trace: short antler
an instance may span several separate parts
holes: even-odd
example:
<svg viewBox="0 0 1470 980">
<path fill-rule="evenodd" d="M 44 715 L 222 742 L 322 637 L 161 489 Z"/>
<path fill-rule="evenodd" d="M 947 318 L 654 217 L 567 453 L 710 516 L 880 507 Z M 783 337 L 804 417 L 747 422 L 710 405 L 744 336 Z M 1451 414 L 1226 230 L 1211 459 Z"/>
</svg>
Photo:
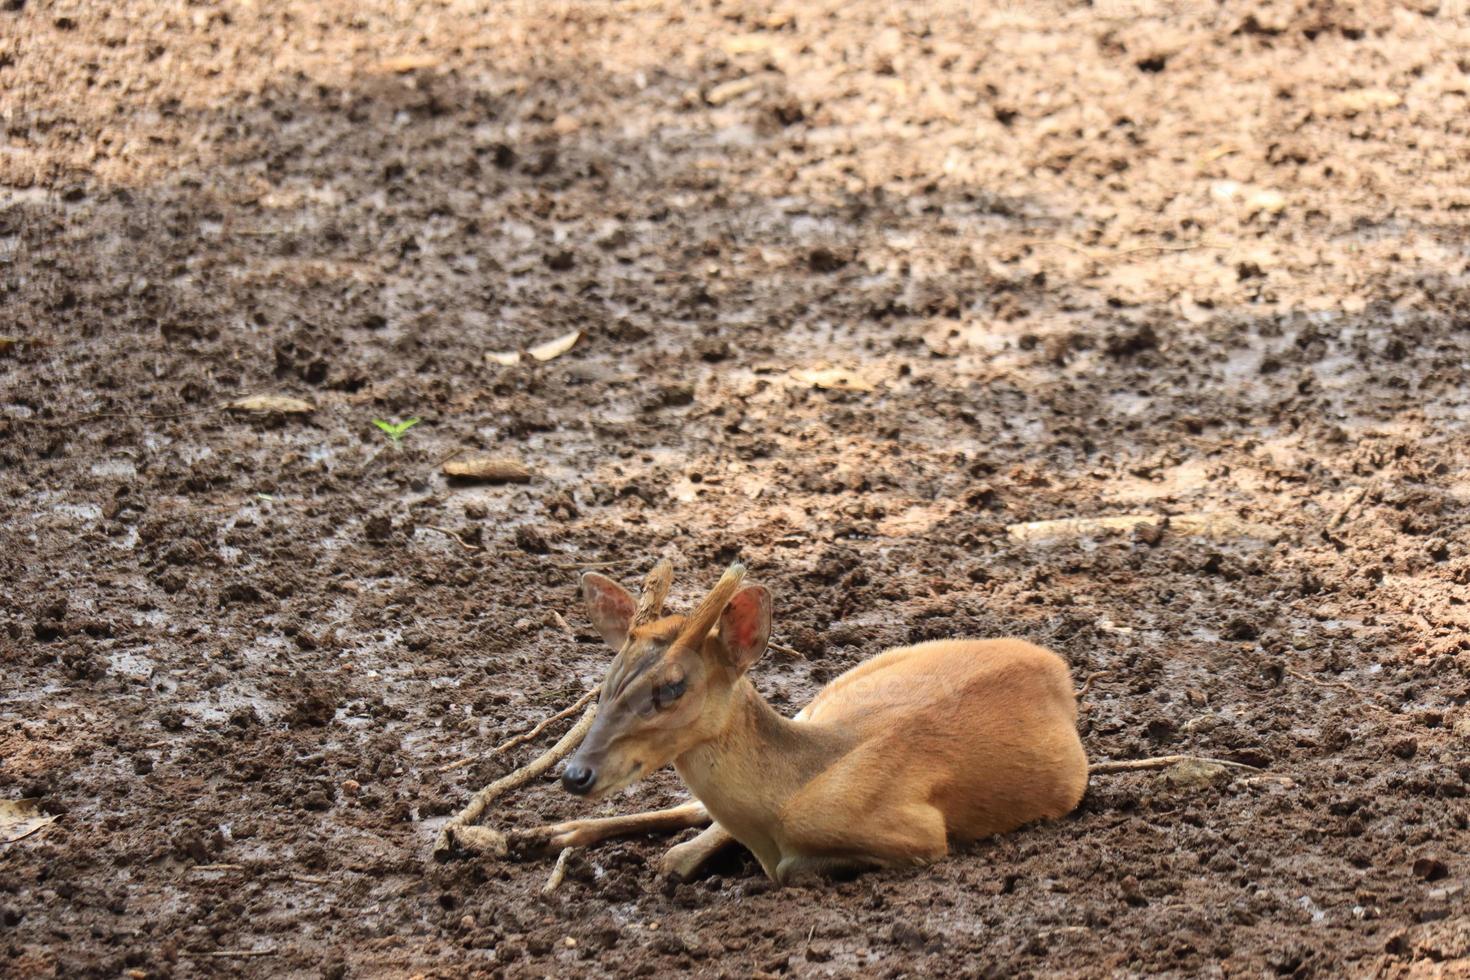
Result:
<svg viewBox="0 0 1470 980">
<path fill-rule="evenodd" d="M 661 618 L 664 602 L 670 589 L 673 569 L 671 562 L 666 558 L 657 563 L 644 580 L 636 611 L 631 626 L 636 627 L 646 625 Z"/>
<path fill-rule="evenodd" d="M 687 619 L 679 637 L 680 645 L 695 646 L 701 644 L 739 588 L 745 574 L 745 566 L 737 563 L 730 566 L 713 589 L 700 603 Z"/>
</svg>

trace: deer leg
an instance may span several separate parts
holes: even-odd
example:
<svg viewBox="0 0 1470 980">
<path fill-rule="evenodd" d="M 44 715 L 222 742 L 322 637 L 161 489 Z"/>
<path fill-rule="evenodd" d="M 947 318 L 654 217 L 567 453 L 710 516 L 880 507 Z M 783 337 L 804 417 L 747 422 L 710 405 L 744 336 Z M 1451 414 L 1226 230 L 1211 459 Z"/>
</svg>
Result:
<svg viewBox="0 0 1470 980">
<path fill-rule="evenodd" d="M 701 834 L 690 840 L 674 846 L 665 853 L 660 863 L 660 872 L 681 881 L 687 881 L 706 863 L 720 851 L 737 842 L 723 827 L 716 823 L 706 828 Z"/>
<path fill-rule="evenodd" d="M 930 804 L 900 806 L 867 815 L 857 826 L 824 826 L 818 824 L 808 828 L 808 841 L 794 840 L 794 851 L 783 856 L 772 877 L 783 885 L 802 875 L 825 875 L 860 867 L 910 867 L 927 864 L 942 858 L 948 853 L 946 824 L 942 813 Z"/>
<path fill-rule="evenodd" d="M 695 800 L 685 804 L 667 809 L 614 817 L 574 820 L 546 826 L 524 833 L 525 838 L 546 842 L 547 848 L 556 849 L 592 844 L 612 837 L 661 832 L 674 832 L 691 827 L 703 827 L 711 821 L 704 806 Z"/>
</svg>

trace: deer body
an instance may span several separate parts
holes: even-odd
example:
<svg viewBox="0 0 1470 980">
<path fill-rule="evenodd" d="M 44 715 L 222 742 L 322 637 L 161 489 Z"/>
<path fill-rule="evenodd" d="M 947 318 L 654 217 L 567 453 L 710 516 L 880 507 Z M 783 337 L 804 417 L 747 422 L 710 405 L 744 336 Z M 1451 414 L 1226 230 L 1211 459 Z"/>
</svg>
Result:
<svg viewBox="0 0 1470 980">
<path fill-rule="evenodd" d="M 724 734 L 677 757 L 675 769 L 716 822 L 753 853 L 773 878 L 850 864 L 900 865 L 929 862 L 947 854 L 948 840 L 967 841 L 1007 832 L 1029 822 L 1066 815 L 1080 802 L 1087 780 L 1087 761 L 1075 728 L 1075 699 L 1067 667 L 1054 653 L 1020 640 L 938 641 L 886 651 L 834 680 L 794 719 L 781 718 L 742 677 L 738 705 Z"/>
<path fill-rule="evenodd" d="M 760 586 L 738 589 L 744 570 L 735 566 L 689 618 L 659 616 L 669 573 L 663 564 L 650 576 L 640 605 L 608 579 L 584 575 L 584 591 L 593 620 L 619 653 L 604 683 L 597 721 L 562 775 L 574 794 L 602 797 L 671 761 L 699 803 L 656 813 L 598 821 L 574 821 L 551 828 L 560 844 L 581 843 L 627 829 L 672 828 L 716 821 L 702 836 L 671 850 L 665 868 L 684 874 L 732 838 L 749 847 L 770 877 L 782 882 L 804 872 L 822 872 L 855 865 L 899 866 L 925 863 L 945 856 L 949 840 L 970 840 L 1009 831 L 1032 821 L 1062 816 L 1078 805 L 1087 782 L 1087 760 L 1076 731 L 1076 702 L 1067 665 L 1051 651 L 1017 639 L 939 641 L 887 650 L 833 680 L 793 719 L 783 717 L 761 698 L 745 673 L 766 648 L 770 626 L 770 594 Z"/>
</svg>

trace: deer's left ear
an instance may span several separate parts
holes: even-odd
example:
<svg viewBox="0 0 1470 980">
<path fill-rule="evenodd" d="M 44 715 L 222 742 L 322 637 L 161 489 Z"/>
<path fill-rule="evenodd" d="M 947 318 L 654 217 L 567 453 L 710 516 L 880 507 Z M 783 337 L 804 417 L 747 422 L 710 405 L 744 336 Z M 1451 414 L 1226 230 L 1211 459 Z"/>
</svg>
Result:
<svg viewBox="0 0 1470 980">
<path fill-rule="evenodd" d="M 749 586 L 739 591 L 732 597 L 721 615 L 718 636 L 729 663 L 739 674 L 748 670 L 766 651 L 770 637 L 772 604 L 770 592 L 764 586 Z"/>
<path fill-rule="evenodd" d="M 636 609 L 636 602 L 626 590 L 610 578 L 593 572 L 587 572 L 582 575 L 581 582 L 584 602 L 590 619 L 605 641 L 615 650 L 620 650 L 626 640 Z"/>
</svg>

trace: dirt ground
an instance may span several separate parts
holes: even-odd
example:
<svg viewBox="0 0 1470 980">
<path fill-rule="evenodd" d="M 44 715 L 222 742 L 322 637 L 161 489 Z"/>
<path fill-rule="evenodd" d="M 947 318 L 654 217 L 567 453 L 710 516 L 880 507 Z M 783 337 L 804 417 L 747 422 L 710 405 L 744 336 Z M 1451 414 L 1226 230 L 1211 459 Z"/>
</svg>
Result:
<svg viewBox="0 0 1470 980">
<path fill-rule="evenodd" d="M 58 821 L 0 849 L 0 972 L 7 976 L 933 976 L 1470 976 L 1470 631 L 1470 17 L 1462 0 L 1145 3 L 612 2 L 0 0 L 0 799 L 36 798 Z M 430 859 L 435 832 L 477 787 L 538 754 L 555 735 L 492 759 L 489 747 L 577 698 L 609 660 L 576 601 L 576 569 L 604 561 L 631 586 L 663 555 L 676 560 L 675 606 L 691 601 L 737 555 L 776 593 L 777 639 L 805 657 L 771 654 L 754 670 L 762 692 L 792 712 L 830 677 L 887 646 L 937 637 L 1019 635 L 1053 647 L 1094 683 L 1080 721 L 1093 760 L 1187 753 L 1250 763 L 1265 773 L 1098 775 L 1072 818 L 959 849 L 938 866 L 778 891 L 740 854 L 686 885 L 658 879 L 659 838 L 610 843 L 576 855 L 560 890 L 541 898 L 549 860 Z M 594 809 L 543 778 L 496 808 L 498 827 L 673 803 L 682 791 L 671 770 Z M 530 483 L 450 485 L 439 466 L 460 449 L 515 456 L 534 472 Z M 309 418 L 227 412 L 222 403 L 258 392 L 309 399 Z M 484 356 L 585 332 L 570 354 L 503 367 Z M 1173 514 L 1167 525 L 1016 527 L 1029 521 Z M 422 419 L 394 445 L 372 421 Z"/>
</svg>

